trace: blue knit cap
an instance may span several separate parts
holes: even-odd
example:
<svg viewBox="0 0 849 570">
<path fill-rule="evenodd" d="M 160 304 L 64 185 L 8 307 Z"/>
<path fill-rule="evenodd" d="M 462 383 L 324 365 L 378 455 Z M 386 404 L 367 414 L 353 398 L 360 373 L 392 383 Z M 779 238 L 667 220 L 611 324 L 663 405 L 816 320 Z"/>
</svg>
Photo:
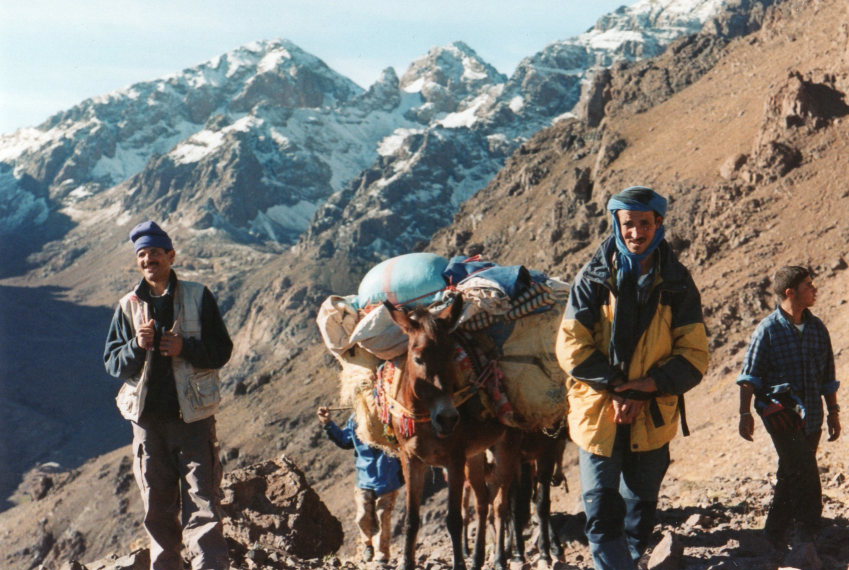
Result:
<svg viewBox="0 0 849 570">
<path fill-rule="evenodd" d="M 618 210 L 641 211 L 653 211 L 664 218 L 667 210 L 667 200 L 650 188 L 641 186 L 634 186 L 626 189 L 610 198 L 606 207 L 611 213 L 615 239 L 621 262 L 617 279 L 620 283 L 627 274 L 638 276 L 640 272 L 640 262 L 651 255 L 665 236 L 665 227 L 661 226 L 656 232 L 652 242 L 644 253 L 638 255 L 630 252 L 625 244 L 616 213 Z"/>
<path fill-rule="evenodd" d="M 132 229 L 129 235 L 130 239 L 134 244 L 135 251 L 136 253 L 143 248 L 150 247 L 157 247 L 168 251 L 173 249 L 172 241 L 166 232 L 162 229 L 154 221 L 146 221 L 139 224 Z"/>
</svg>

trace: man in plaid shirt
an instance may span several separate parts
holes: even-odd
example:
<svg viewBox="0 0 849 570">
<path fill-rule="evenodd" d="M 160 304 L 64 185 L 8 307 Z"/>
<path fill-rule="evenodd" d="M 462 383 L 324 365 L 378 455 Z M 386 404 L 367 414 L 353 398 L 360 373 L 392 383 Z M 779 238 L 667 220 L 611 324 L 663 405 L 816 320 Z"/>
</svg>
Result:
<svg viewBox="0 0 849 570">
<path fill-rule="evenodd" d="M 830 337 L 825 325 L 808 309 L 815 304 L 817 292 L 810 271 L 801 267 L 791 266 L 779 269 L 773 279 L 774 290 L 780 300 L 777 309 L 761 322 L 754 333 L 737 383 L 740 387 L 740 410 L 739 433 L 745 440 L 753 441 L 754 422 L 750 407 L 754 395 L 756 411 L 761 417 L 778 454 L 777 482 L 764 529 L 766 535 L 775 546 L 783 550 L 787 544 L 787 532 L 795 517 L 798 524 L 798 546 L 814 541 L 822 513 L 822 495 L 816 453 L 822 431 L 824 398 L 827 411 L 828 442 L 836 440 L 840 434 L 839 407 L 836 394 L 839 384 L 835 378 L 834 357 Z"/>
</svg>

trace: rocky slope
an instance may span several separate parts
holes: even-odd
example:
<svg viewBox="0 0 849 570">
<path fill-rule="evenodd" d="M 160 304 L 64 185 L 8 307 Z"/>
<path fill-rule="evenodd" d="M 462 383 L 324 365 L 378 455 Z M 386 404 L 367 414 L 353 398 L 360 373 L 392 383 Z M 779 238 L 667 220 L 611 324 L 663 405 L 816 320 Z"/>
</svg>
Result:
<svg viewBox="0 0 849 570">
<path fill-rule="evenodd" d="M 816 311 L 831 329 L 841 378 L 849 368 L 845 340 L 849 327 L 843 293 L 849 285 L 846 245 L 849 229 L 845 217 L 847 196 L 834 173 L 847 168 L 846 91 L 849 79 L 849 15 L 843 2 L 788 0 L 770 8 L 759 2 L 743 2 L 739 10 L 714 22 L 706 34 L 678 41 L 662 56 L 640 63 L 615 65 L 586 91 L 586 102 L 594 111 L 594 121 L 562 120 L 522 144 L 491 183 L 460 209 L 453 223 L 425 247 L 441 254 L 480 252 L 501 263 L 522 263 L 569 279 L 609 229 L 604 205 L 609 194 L 634 183 L 649 184 L 671 197 L 669 239 L 700 285 L 713 348 L 711 371 L 687 399 L 692 437 L 676 439 L 662 513 L 663 530 L 674 530 L 683 546 L 683 565 L 688 568 L 776 567 L 750 529 L 760 526 L 774 461 L 766 435 L 758 428 L 754 445 L 736 436 L 736 388 L 732 385 L 753 325 L 771 309 L 767 276 L 781 263 L 805 263 L 817 268 L 821 293 Z M 233 390 L 219 419 L 228 470 L 284 452 L 305 470 L 309 480 L 351 537 L 351 458 L 323 441 L 314 419 L 315 406 L 335 398 L 334 364 L 316 340 L 309 317 L 326 294 L 352 292 L 369 262 L 334 244 L 330 227 L 305 240 L 290 253 L 241 244 L 217 227 L 200 230 L 178 226 L 184 273 L 208 280 L 220 296 L 241 355 L 228 374 Z M 97 458 L 70 475 L 50 475 L 58 483 L 23 487 L 17 499 L 23 504 L 0 515 L 4 542 L 15 545 L 4 564 L 12 568 L 37 567 L 36 547 L 47 533 L 56 538 L 75 531 L 88 537 L 82 560 L 92 560 L 130 544 L 138 534 L 135 495 L 130 487 L 124 507 L 108 493 L 81 509 L 93 487 L 117 488 L 123 451 Z M 44 276 L 33 272 L 25 283 L 49 283 L 60 276 L 72 300 L 99 298 L 106 305 L 133 277 L 129 266 L 107 281 L 91 279 L 90 269 L 121 263 L 123 251 L 69 253 L 68 247 L 43 251 Z M 819 539 L 820 557 L 827 568 L 846 568 L 849 556 L 843 547 L 846 534 L 846 437 L 835 443 L 823 443 L 821 453 L 829 526 Z M 560 534 L 569 543 L 565 567 L 587 568 L 587 552 L 581 541 L 574 457 L 567 462 L 572 493 L 556 499 Z M 423 539 L 431 568 L 448 558 L 438 495 L 430 504 Z M 99 234 L 104 243 L 121 243 L 124 227 L 110 227 L 110 234 Z M 354 184 L 356 191 L 373 183 L 367 170 Z M 91 198 L 100 207 L 109 205 L 107 191 Z M 43 520 L 40 533 L 24 522 Z M 59 479 L 74 476 L 74 492 Z M 351 555 L 350 537 L 342 551 L 343 560 Z"/>
</svg>

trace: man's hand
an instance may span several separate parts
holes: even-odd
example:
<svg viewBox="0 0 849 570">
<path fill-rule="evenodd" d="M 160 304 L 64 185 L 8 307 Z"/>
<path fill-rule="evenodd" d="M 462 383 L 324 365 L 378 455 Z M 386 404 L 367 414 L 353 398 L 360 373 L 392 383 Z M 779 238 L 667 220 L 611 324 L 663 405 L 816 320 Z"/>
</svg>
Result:
<svg viewBox="0 0 849 570">
<path fill-rule="evenodd" d="M 155 333 L 154 326 L 154 320 L 150 319 L 138 329 L 136 337 L 138 345 L 145 350 L 153 350 L 154 344 L 154 337 Z"/>
<path fill-rule="evenodd" d="M 613 420 L 616 423 L 622 423 L 621 419 L 622 419 L 623 412 L 622 408 L 624 404 L 625 400 L 621 396 L 613 395 L 612 397 L 613 415 L 614 413 Z"/>
<path fill-rule="evenodd" d="M 183 344 L 183 340 L 182 336 L 171 331 L 164 332 L 160 341 L 160 352 L 163 356 L 172 357 L 179 356 L 182 352 Z"/>
<path fill-rule="evenodd" d="M 640 400 L 625 399 L 617 395 L 613 395 L 614 409 L 614 422 L 622 424 L 631 424 L 643 409 L 648 401 Z M 614 389 L 616 393 L 632 390 L 649 393 L 657 392 L 656 383 L 652 377 L 648 376 L 643 377 L 616 385 Z"/>
<path fill-rule="evenodd" d="M 640 401 L 627 399 L 614 395 L 612 398 L 614 414 L 614 422 L 620 424 L 632 424 L 642 409 L 645 407 L 646 401 Z"/>
<path fill-rule="evenodd" d="M 749 441 L 753 441 L 754 425 L 754 419 L 751 413 L 745 413 L 740 415 L 738 430 L 739 433 L 742 438 Z"/>
<path fill-rule="evenodd" d="M 633 390 L 650 393 L 657 391 L 657 387 L 654 379 L 650 376 L 643 376 L 643 377 L 623 383 L 615 388 L 616 393 L 628 390 Z"/>
<path fill-rule="evenodd" d="M 828 436 L 828 441 L 833 441 L 837 440 L 841 432 L 841 428 L 839 414 L 835 412 L 827 414 L 827 425 L 829 437 Z"/>
<path fill-rule="evenodd" d="M 330 410 L 326 407 L 323 406 L 318 408 L 317 413 L 319 421 L 323 426 L 330 422 Z"/>
<path fill-rule="evenodd" d="M 647 400 L 635 400 L 625 399 L 623 407 L 622 423 L 629 424 L 633 423 L 634 421 L 647 404 Z"/>
</svg>

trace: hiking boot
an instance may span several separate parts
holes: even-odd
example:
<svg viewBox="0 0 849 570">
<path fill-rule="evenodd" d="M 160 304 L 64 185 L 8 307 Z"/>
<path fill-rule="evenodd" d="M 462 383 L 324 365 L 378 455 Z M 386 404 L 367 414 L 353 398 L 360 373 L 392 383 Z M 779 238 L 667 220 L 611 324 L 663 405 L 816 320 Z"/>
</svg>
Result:
<svg viewBox="0 0 849 570">
<path fill-rule="evenodd" d="M 362 562 L 371 562 L 374 557 L 374 549 L 372 545 L 367 545 L 363 548 L 362 557 Z"/>
</svg>

